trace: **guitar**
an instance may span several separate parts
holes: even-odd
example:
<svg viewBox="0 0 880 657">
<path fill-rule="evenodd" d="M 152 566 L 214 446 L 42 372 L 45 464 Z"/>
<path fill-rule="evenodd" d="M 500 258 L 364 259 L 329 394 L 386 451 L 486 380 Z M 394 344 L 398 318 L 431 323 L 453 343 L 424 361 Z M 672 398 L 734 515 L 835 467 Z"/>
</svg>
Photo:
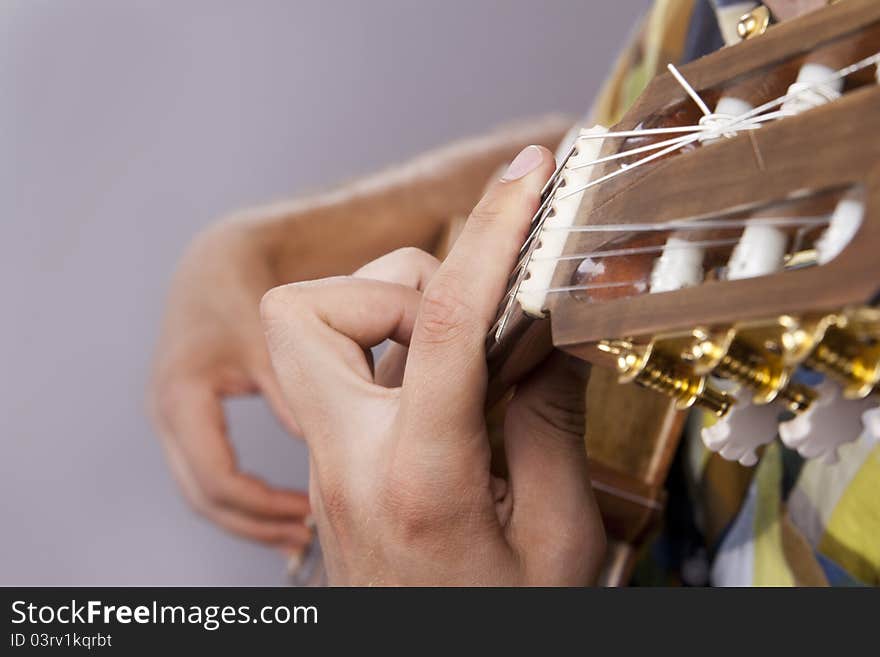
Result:
<svg viewBox="0 0 880 657">
<path fill-rule="evenodd" d="M 777 438 L 806 457 L 834 461 L 839 446 L 861 432 L 880 438 L 880 257 L 880 72 L 880 4 L 874 0 L 848 0 L 792 20 L 654 79 L 618 125 L 582 131 L 548 183 L 487 343 L 492 401 L 497 400 L 554 347 L 595 365 L 588 395 L 588 449 L 592 479 L 611 544 L 604 582 L 617 585 L 629 580 L 639 549 L 658 524 L 664 505 L 664 485 L 688 408 L 702 408 L 717 420 L 702 432 L 706 447 L 746 466 L 754 465 L 763 446 Z M 611 378 L 628 385 L 620 389 L 609 385 Z"/>
</svg>

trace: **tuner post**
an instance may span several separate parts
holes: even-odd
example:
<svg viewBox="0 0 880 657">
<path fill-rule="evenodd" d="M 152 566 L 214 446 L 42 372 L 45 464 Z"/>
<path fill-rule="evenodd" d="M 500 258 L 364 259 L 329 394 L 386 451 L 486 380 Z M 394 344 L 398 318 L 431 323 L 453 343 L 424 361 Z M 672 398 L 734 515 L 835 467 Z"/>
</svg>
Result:
<svg viewBox="0 0 880 657">
<path fill-rule="evenodd" d="M 800 323 L 786 315 L 773 321 L 715 333 L 699 329 L 692 333 L 694 342 L 685 354 L 694 362 L 696 372 L 703 374 L 711 374 L 736 382 L 752 391 L 754 403 L 761 405 L 778 401 L 791 412 L 800 413 L 808 409 L 817 396 L 810 387 L 790 381 L 792 369 L 805 358 L 810 348 L 827 329 L 827 322 Z"/>
<path fill-rule="evenodd" d="M 636 345 L 628 341 L 602 341 L 598 346 L 602 351 L 616 356 L 621 383 L 633 382 L 674 399 L 679 410 L 697 406 L 712 413 L 717 417 L 724 417 L 735 403 L 734 398 L 711 385 L 705 376 L 701 376 L 671 359 L 661 355 L 653 348 L 653 344 L 643 345 Z"/>
<path fill-rule="evenodd" d="M 875 392 L 880 380 L 880 335 L 880 323 L 867 325 L 856 322 L 843 327 L 832 327 L 806 360 L 808 366 L 825 374 L 839 382 L 844 388 L 844 395 L 851 399 L 862 399 Z"/>
<path fill-rule="evenodd" d="M 782 402 L 785 407 L 792 412 L 800 413 L 808 409 L 816 397 L 816 393 L 807 386 L 790 381 L 788 373 L 774 374 L 769 367 L 751 365 L 745 361 L 729 353 L 724 355 L 713 372 L 724 378 L 728 378 L 749 388 L 757 393 L 756 402 L 768 403 L 774 401 Z"/>
</svg>

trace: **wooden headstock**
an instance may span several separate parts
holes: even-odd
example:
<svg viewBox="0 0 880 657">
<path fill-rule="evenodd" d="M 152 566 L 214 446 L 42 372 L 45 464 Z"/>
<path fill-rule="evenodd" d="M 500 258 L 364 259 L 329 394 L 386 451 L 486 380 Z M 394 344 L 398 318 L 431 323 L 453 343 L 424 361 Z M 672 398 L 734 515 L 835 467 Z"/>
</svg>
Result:
<svg viewBox="0 0 880 657">
<path fill-rule="evenodd" d="M 555 345 L 566 348 L 610 338 L 652 335 L 704 325 L 712 326 L 769 318 L 775 315 L 833 311 L 850 305 L 869 303 L 880 287 L 880 263 L 875 252 L 880 234 L 880 86 L 873 82 L 847 92 L 838 100 L 805 112 L 652 164 L 593 188 L 583 201 L 576 224 L 660 223 L 703 218 L 738 216 L 797 197 L 834 190 L 861 190 L 867 210 L 859 233 L 841 256 L 826 265 L 738 281 L 711 281 L 693 288 L 587 304 L 579 303 L 570 295 L 558 295 L 548 301 Z M 722 50 L 683 68 L 681 72 L 704 97 L 718 97 L 729 88 L 742 89 L 748 80 L 781 76 L 783 93 L 800 64 L 813 52 L 834 46 L 850 63 L 880 51 L 880 3 L 856 0 L 832 7 L 771 29 L 765 36 Z M 647 119 L 691 102 L 669 73 L 654 80 L 638 102 L 614 130 L 629 130 Z M 609 235 L 574 232 L 566 244 L 565 255 L 598 250 Z M 569 285 L 579 262 L 571 260 L 558 266 L 553 285 Z M 620 145 L 607 143 L 604 154 Z M 759 94 L 756 104 L 767 100 Z"/>
<path fill-rule="evenodd" d="M 578 164 L 580 141 L 553 189 L 555 208 L 574 195 L 571 186 L 582 185 L 579 208 L 570 226 L 554 225 L 552 215 L 540 227 L 536 245 L 526 254 L 525 279 L 552 260 L 555 269 L 540 313 L 551 318 L 552 345 L 588 360 L 618 368 L 623 376 L 674 396 L 682 408 L 697 403 L 723 416 L 732 402 L 707 384 L 708 375 L 730 377 L 752 389 L 759 404 L 779 399 L 793 412 L 807 409 L 812 394 L 788 382 L 796 367 L 806 362 L 839 378 L 853 395 L 868 395 L 870 377 L 880 374 L 880 364 L 856 382 L 852 363 L 866 369 L 864 351 L 873 354 L 870 305 L 880 289 L 880 262 L 875 255 L 880 236 L 880 87 L 875 76 L 880 45 L 880 4 L 866 0 L 851 0 L 771 29 L 763 36 L 723 50 L 654 80 L 630 112 L 601 140 L 584 137 L 602 145 L 586 165 Z M 691 139 L 666 147 L 682 123 L 693 123 L 711 102 L 716 111 L 699 123 L 734 118 L 725 111 L 769 120 L 723 124 L 711 134 L 694 132 Z M 532 342 L 535 354 L 548 344 L 545 331 L 513 321 L 507 345 L 493 345 L 489 356 L 498 356 Z M 839 215 L 852 204 L 858 206 L 854 227 L 830 257 L 827 245 Z M 686 256 L 700 259 L 686 276 L 661 281 L 663 261 L 674 270 Z M 568 231 L 561 252 L 546 254 L 551 229 Z M 775 240 L 778 253 L 767 255 L 760 240 Z M 500 366 L 501 378 L 515 378 L 517 366 Z M 813 95 L 806 107 L 793 108 L 793 101 Z M 817 85 L 808 80 L 840 72 Z M 777 258 L 776 265 L 749 261 Z M 514 359 L 522 370 L 529 359 Z M 816 354 L 823 344 L 824 361 Z"/>
</svg>

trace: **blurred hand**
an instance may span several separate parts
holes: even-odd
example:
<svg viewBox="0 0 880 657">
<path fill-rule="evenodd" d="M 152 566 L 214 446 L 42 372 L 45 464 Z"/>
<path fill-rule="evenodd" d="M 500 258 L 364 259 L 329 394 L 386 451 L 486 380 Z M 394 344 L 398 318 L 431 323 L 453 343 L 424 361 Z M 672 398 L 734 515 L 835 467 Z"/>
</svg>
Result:
<svg viewBox="0 0 880 657">
<path fill-rule="evenodd" d="M 150 409 L 175 478 L 189 503 L 200 513 L 231 532 L 273 546 L 295 556 L 309 541 L 312 533 L 304 524 L 310 508 L 304 493 L 270 487 L 264 482 L 240 471 L 227 432 L 222 403 L 226 396 L 263 393 L 288 431 L 297 434 L 299 429 L 283 401 L 267 353 L 258 311 L 260 297 L 278 281 L 272 274 L 268 257 L 260 251 L 241 226 L 221 224 L 197 238 L 183 258 L 174 278 L 150 388 Z"/>
<path fill-rule="evenodd" d="M 363 268 L 355 276 L 288 285 L 271 290 L 262 301 L 262 314 L 271 356 L 285 398 L 302 426 L 311 454 L 310 494 L 331 584 L 584 585 L 594 580 L 604 553 L 604 533 L 588 477 L 583 440 L 584 382 L 558 353 L 518 386 L 507 410 L 504 429 L 508 479 L 498 479 L 490 474 L 490 452 L 484 409 L 487 380 L 484 341 L 544 183 L 554 167 L 548 150 L 529 146 L 477 206 L 449 257 L 440 267 L 431 257 L 412 249 L 395 252 Z M 388 339 L 398 344 L 374 371 L 368 349 Z"/>
</svg>

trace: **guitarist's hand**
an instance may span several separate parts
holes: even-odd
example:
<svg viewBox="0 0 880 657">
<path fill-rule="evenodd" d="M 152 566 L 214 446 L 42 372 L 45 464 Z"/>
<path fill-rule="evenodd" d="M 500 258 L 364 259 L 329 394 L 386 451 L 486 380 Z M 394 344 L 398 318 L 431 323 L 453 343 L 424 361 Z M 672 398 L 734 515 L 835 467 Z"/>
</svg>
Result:
<svg viewBox="0 0 880 657">
<path fill-rule="evenodd" d="M 310 496 L 332 584 L 505 584 L 582 585 L 593 581 L 604 554 L 604 534 L 588 478 L 583 442 L 583 381 L 557 354 L 519 386 L 507 410 L 504 438 L 510 478 L 502 481 L 490 475 L 490 454 L 484 411 L 487 376 L 483 343 L 544 184 L 554 167 L 547 149 L 528 147 L 478 205 L 448 259 L 432 275 L 433 263 L 412 249 L 388 256 L 350 278 L 335 278 L 275 288 L 263 298 L 262 312 L 270 353 L 283 392 L 311 448 Z M 367 350 L 389 338 L 409 348 L 401 387 L 388 387 L 375 377 Z M 431 279 L 423 293 L 418 290 L 426 277 Z"/>
<path fill-rule="evenodd" d="M 282 398 L 266 349 L 258 310 L 259 298 L 279 281 L 269 267 L 268 259 L 243 227 L 225 222 L 199 236 L 182 259 L 174 278 L 149 392 L 151 412 L 174 476 L 190 505 L 201 514 L 232 533 L 275 547 L 292 556 L 300 553 L 312 537 L 304 522 L 310 511 L 306 493 L 271 487 L 261 479 L 240 471 L 228 437 L 223 408 L 224 397 L 262 392 L 291 434 L 299 431 Z"/>
</svg>

